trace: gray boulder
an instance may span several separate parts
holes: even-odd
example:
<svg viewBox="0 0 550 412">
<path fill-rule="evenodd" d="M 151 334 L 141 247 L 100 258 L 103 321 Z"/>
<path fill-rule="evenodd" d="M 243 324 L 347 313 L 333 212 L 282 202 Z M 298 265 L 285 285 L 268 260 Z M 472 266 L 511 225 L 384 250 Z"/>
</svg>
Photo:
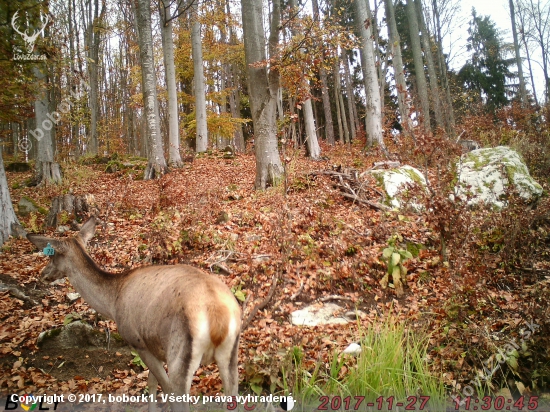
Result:
<svg viewBox="0 0 550 412">
<path fill-rule="evenodd" d="M 511 187 L 519 196 L 528 201 L 534 201 L 538 199 L 544 190 L 530 175 L 526 165 L 520 155 L 514 150 L 505 146 L 474 150 L 462 156 L 457 166 L 457 172 L 458 182 L 455 188 L 456 196 L 471 205 L 483 204 L 492 205 L 501 208 L 506 206 L 506 191 Z"/>
</svg>

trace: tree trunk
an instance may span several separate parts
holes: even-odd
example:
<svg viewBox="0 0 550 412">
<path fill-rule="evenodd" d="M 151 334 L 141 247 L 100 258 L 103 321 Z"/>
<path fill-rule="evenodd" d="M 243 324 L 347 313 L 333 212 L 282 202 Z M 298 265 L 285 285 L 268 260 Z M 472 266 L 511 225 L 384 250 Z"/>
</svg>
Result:
<svg viewBox="0 0 550 412">
<path fill-rule="evenodd" d="M 162 19 L 161 26 L 161 33 L 163 49 L 163 55 L 168 98 L 168 118 L 169 140 L 169 159 L 168 164 L 173 167 L 182 167 L 183 163 L 180 154 L 179 126 L 176 82 L 174 56 L 174 45 L 172 35 L 172 26 L 170 4 L 170 0 L 162 0 L 161 9 L 161 15 Z"/>
<path fill-rule="evenodd" d="M 519 44 L 516 26 L 515 13 L 513 0 L 509 0 L 509 5 L 511 17 L 512 30 L 516 63 L 518 69 L 519 85 L 520 97 L 522 106 L 526 107 L 528 103 L 527 98 L 527 94 L 523 72 L 522 60 L 520 54 Z"/>
<path fill-rule="evenodd" d="M 313 113 L 311 98 L 309 98 L 302 102 L 302 111 L 304 118 L 306 137 L 306 143 L 308 156 L 313 159 L 319 159 L 321 151 L 319 146 L 316 131 L 315 121 Z M 308 82 L 303 75 L 301 81 L 304 89 L 309 95 L 310 88 Z M 298 9 L 296 4 L 296 0 L 289 0 L 289 6 L 293 11 Z M 273 29 L 273 19 L 279 20 L 279 16 L 275 16 L 276 10 L 274 1 L 272 24 Z M 292 33 L 293 37 L 294 33 Z"/>
<path fill-rule="evenodd" d="M 311 99 L 307 99 L 303 104 L 303 109 L 304 119 L 306 131 L 306 139 L 307 149 L 309 157 L 316 160 L 319 159 L 321 152 L 317 137 L 314 117 L 313 112 Z"/>
<path fill-rule="evenodd" d="M 344 143 L 350 143 L 350 138 L 346 115 L 343 99 L 341 88 L 340 65 L 339 59 L 337 57 L 335 62 L 334 77 L 334 82 L 335 96 L 337 107 L 337 111 L 339 131 L 340 140 Z"/>
<path fill-rule="evenodd" d="M 205 83 L 203 63 L 202 53 L 201 32 L 200 23 L 198 19 L 198 1 L 194 1 L 193 5 L 191 9 L 191 14 L 193 19 L 191 35 L 192 47 L 192 53 L 194 72 L 195 105 L 196 125 L 196 152 L 206 152 L 208 145 L 208 138 L 207 121 L 206 104 Z"/>
<path fill-rule="evenodd" d="M 440 70 L 440 75 L 445 94 L 446 103 L 444 109 L 445 109 L 446 129 L 448 134 L 451 138 L 455 138 L 455 124 L 453 104 L 453 100 L 451 95 L 450 86 L 448 82 L 447 71 L 447 65 L 445 60 L 445 56 L 443 52 L 443 47 L 441 30 L 441 24 L 439 14 L 439 9 L 437 5 L 437 0 L 432 0 L 432 7 L 435 19 L 435 24 L 437 35 L 437 52 Z"/>
<path fill-rule="evenodd" d="M 407 18 L 409 25 L 410 37 L 414 63 L 416 84 L 422 112 L 420 118 L 422 119 L 426 133 L 431 133 L 428 90 L 424 69 L 419 32 L 418 20 L 415 9 L 414 0 L 407 0 L 406 3 Z"/>
<path fill-rule="evenodd" d="M 151 20 L 151 9 L 150 0 L 137 0 L 137 15 L 138 39 L 142 72 L 142 85 L 148 149 L 148 164 L 144 174 L 144 179 L 152 179 L 160 176 L 166 172 L 167 166 L 163 150 L 163 143 L 160 128 L 160 120 L 158 114 L 158 106 L 154 103 L 158 101 L 156 86 L 156 74 L 154 62 L 152 33 Z"/>
<path fill-rule="evenodd" d="M 94 0 L 93 3 L 88 3 L 88 25 L 87 32 L 88 60 L 87 65 L 90 82 L 89 96 L 91 120 L 90 121 L 90 134 L 89 143 L 87 148 L 87 152 L 92 155 L 97 155 L 99 150 L 98 131 L 97 126 L 99 115 L 99 94 L 98 73 L 99 61 L 100 25 L 103 18 L 106 6 L 103 0 L 101 14 L 99 11 L 99 0 Z"/>
<path fill-rule="evenodd" d="M 522 28 L 521 32 L 522 38 L 522 42 L 526 52 L 526 56 L 528 64 L 530 76 L 531 84 L 534 99 L 537 106 L 538 104 L 538 100 L 536 92 L 535 84 L 531 61 L 530 54 L 526 37 L 525 32 L 525 23 L 526 25 L 525 18 L 522 8 L 518 6 L 518 12 Z"/>
<path fill-rule="evenodd" d="M 405 134 L 412 134 L 413 125 L 410 116 L 409 98 L 404 72 L 404 68 L 401 51 L 400 38 L 395 18 L 395 13 L 393 4 L 393 0 L 385 0 L 388 32 L 388 36 L 390 40 L 392 58 L 398 103 L 401 120 Z"/>
<path fill-rule="evenodd" d="M 4 244 L 8 238 L 12 233 L 12 224 L 19 224 L 19 223 L 14 211 L 4 167 L 2 153 L 2 148 L 0 145 L 0 247 Z"/>
<path fill-rule="evenodd" d="M 355 100 L 352 86 L 351 81 L 351 77 L 349 67 L 349 63 L 347 53 L 342 48 L 341 57 L 343 63 L 344 71 L 344 77 L 347 97 L 348 105 L 349 120 L 349 124 L 351 131 L 351 138 L 352 140 L 356 138 L 356 134 L 359 127 L 359 122 L 355 114 L 354 107 L 356 104 Z"/>
<path fill-rule="evenodd" d="M 414 0 L 419 24 L 421 32 L 421 38 L 424 50 L 424 54 L 426 59 L 426 64 L 428 69 L 430 88 L 437 128 L 445 129 L 441 107 L 440 94 L 431 47 L 430 36 L 425 23 L 421 0 Z"/>
<path fill-rule="evenodd" d="M 229 99 L 230 111 L 233 118 L 241 118 L 240 104 L 239 79 L 239 69 L 237 65 L 232 63 L 229 67 L 229 75 L 228 79 L 230 83 L 228 86 L 231 87 L 231 91 L 229 95 Z M 234 140 L 235 147 L 237 152 L 245 152 L 245 144 L 243 132 L 243 126 L 239 123 L 235 129 Z M 229 40 L 232 45 L 238 44 L 232 25 L 229 25 Z M 230 16 L 230 4 L 228 0 L 226 3 L 226 14 Z"/>
<path fill-rule="evenodd" d="M 243 34 L 248 75 L 248 85 L 252 117 L 254 126 L 256 162 L 256 176 L 255 185 L 256 189 L 265 189 L 268 184 L 277 185 L 281 180 L 283 169 L 280 159 L 277 144 L 276 109 L 276 95 L 278 87 L 278 74 L 272 67 L 268 79 L 267 67 L 261 64 L 266 61 L 265 40 L 262 15 L 262 0 L 241 0 L 243 27 Z M 272 23 L 270 41 L 270 50 L 275 46 L 271 44 L 275 39 L 273 31 L 279 28 Z M 279 1 L 274 0 L 274 10 Z M 278 19 L 273 16 L 272 22 Z"/>
<path fill-rule="evenodd" d="M 382 115 L 380 93 L 375 61 L 374 48 L 372 40 L 372 25 L 368 17 L 369 13 L 369 5 L 368 0 L 354 0 L 355 8 L 355 15 L 357 28 L 360 35 L 359 39 L 361 43 L 361 63 L 363 74 L 363 80 L 365 85 L 366 103 L 366 125 L 367 143 L 369 146 L 376 143 L 385 148 L 382 129 Z"/>
<path fill-rule="evenodd" d="M 30 131 L 37 141 L 36 181 L 38 185 L 52 183 L 59 184 L 62 180 L 60 167 L 58 163 L 54 162 L 54 148 L 52 135 L 52 131 L 57 121 L 54 115 L 49 113 L 50 102 L 49 99 L 49 94 L 47 90 L 40 90 L 40 95 L 34 104 L 35 109 L 36 127 L 35 131 Z M 47 77 L 37 65 L 33 69 L 35 75 L 39 83 L 47 83 Z"/>
</svg>

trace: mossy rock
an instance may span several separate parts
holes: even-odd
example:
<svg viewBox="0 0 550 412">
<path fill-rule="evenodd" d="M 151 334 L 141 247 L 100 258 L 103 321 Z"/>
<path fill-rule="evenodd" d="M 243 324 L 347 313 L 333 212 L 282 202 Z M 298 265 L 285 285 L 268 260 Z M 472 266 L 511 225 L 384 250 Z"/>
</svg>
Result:
<svg viewBox="0 0 550 412">
<path fill-rule="evenodd" d="M 77 347 L 80 348 L 106 348 L 108 344 L 112 348 L 124 348 L 128 346 L 121 336 L 115 333 L 111 334 L 110 342 L 107 342 L 107 336 L 104 332 L 94 328 L 84 321 L 75 321 L 64 326 L 47 331 L 41 333 L 37 340 L 37 345 L 42 348 L 49 348 L 64 349 Z"/>
<path fill-rule="evenodd" d="M 18 203 L 18 214 L 21 216 L 27 216 L 34 212 L 38 212 L 44 215 L 47 215 L 47 210 L 39 205 L 32 199 L 24 195 Z"/>
</svg>

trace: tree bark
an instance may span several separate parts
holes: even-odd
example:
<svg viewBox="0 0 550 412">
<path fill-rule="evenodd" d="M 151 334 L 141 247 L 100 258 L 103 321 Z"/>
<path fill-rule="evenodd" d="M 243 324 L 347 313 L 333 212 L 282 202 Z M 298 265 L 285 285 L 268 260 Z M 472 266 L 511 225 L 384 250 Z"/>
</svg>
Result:
<svg viewBox="0 0 550 412">
<path fill-rule="evenodd" d="M 528 64 L 530 76 L 532 90 L 534 99 L 536 104 L 538 105 L 538 100 L 536 92 L 535 84 L 530 54 L 526 37 L 525 30 L 525 17 L 522 7 L 518 7 L 518 12 L 522 28 L 521 33 L 522 38 L 522 42 L 526 52 L 526 56 Z"/>
<path fill-rule="evenodd" d="M 404 73 L 404 68 L 401 51 L 400 38 L 395 18 L 395 13 L 393 4 L 393 0 L 385 0 L 388 34 L 390 41 L 392 57 L 392 63 L 394 70 L 394 75 L 395 79 L 399 110 L 401 119 L 401 123 L 406 134 L 412 134 L 413 125 L 410 116 L 410 105 L 409 107 L 410 98 L 408 91 Z"/>
<path fill-rule="evenodd" d="M 206 102 L 205 83 L 202 52 L 201 33 L 200 23 L 198 19 L 198 1 L 195 0 L 191 9 L 191 14 L 193 19 L 191 35 L 192 47 L 192 53 L 194 72 L 195 105 L 196 125 L 196 152 L 206 152 L 208 145 L 207 115 L 206 108 Z"/>
<path fill-rule="evenodd" d="M 37 141 L 36 181 L 39 185 L 52 183 L 59 184 L 62 182 L 61 170 L 58 163 L 54 162 L 54 147 L 52 133 L 56 121 L 52 120 L 54 116 L 48 117 L 50 105 L 48 90 L 41 90 L 38 99 L 34 102 L 36 123 L 36 129 L 31 133 Z M 39 83 L 47 83 L 47 76 L 42 72 L 42 68 L 36 66 L 32 69 Z"/>
<path fill-rule="evenodd" d="M 420 104 L 422 112 L 421 116 L 426 134 L 431 132 L 428 90 L 426 78 L 425 76 L 419 32 L 418 18 L 415 9 L 414 0 L 406 0 L 406 4 L 407 18 L 409 25 L 413 58 L 415 70 L 415 77 Z"/>
<path fill-rule="evenodd" d="M 349 124 L 351 131 L 351 138 L 353 141 L 356 137 L 357 130 L 359 129 L 359 122 L 356 116 L 355 109 L 356 104 L 352 86 L 351 81 L 351 77 L 349 67 L 349 63 L 347 53 L 342 48 L 341 57 L 343 63 L 344 71 L 344 77 L 347 97 L 348 105 L 349 120 Z"/>
<path fill-rule="evenodd" d="M 265 189 L 268 184 L 277 185 L 281 181 L 283 169 L 277 145 L 276 110 L 276 95 L 278 87 L 278 73 L 272 68 L 268 76 L 267 67 L 261 64 L 266 61 L 265 40 L 262 15 L 262 0 L 241 0 L 245 56 L 248 74 L 248 85 L 252 117 L 254 126 L 256 162 L 256 174 L 255 185 L 256 189 Z M 270 50 L 275 46 L 271 44 L 275 38 L 273 30 L 278 30 L 278 26 L 271 25 Z M 274 10 L 279 1 L 274 0 Z"/>
<path fill-rule="evenodd" d="M 447 66 L 443 50 L 442 36 L 441 31 L 442 31 L 437 0 L 432 0 L 432 7 L 435 19 L 435 24 L 437 35 L 437 50 L 442 86 L 445 91 L 445 97 L 446 103 L 444 107 L 447 133 L 451 138 L 455 138 L 455 124 L 453 102 L 447 75 Z"/>
<path fill-rule="evenodd" d="M 97 126 L 99 115 L 99 81 L 98 77 L 99 59 L 99 45 L 101 36 L 100 25 L 103 19 L 106 7 L 105 0 L 102 1 L 102 9 L 99 13 L 99 0 L 94 0 L 92 5 L 91 1 L 88 5 L 88 25 L 87 32 L 88 60 L 87 65 L 90 82 L 89 96 L 90 106 L 90 134 L 89 143 L 87 148 L 87 152 L 92 155 L 97 155 L 99 148 L 98 131 Z"/>
<path fill-rule="evenodd" d="M 302 104 L 302 111 L 304 118 L 306 137 L 306 143 L 308 156 L 313 159 L 319 159 L 321 151 L 318 142 L 316 131 L 315 120 L 313 114 L 311 98 L 307 98 Z M 304 89 L 309 94 L 310 89 L 307 81 L 303 75 L 301 81 Z M 277 24 L 280 18 L 281 17 L 275 15 L 276 11 L 275 2 L 274 3 L 272 22 L 272 30 L 273 28 L 273 20 L 277 19 Z M 289 0 L 289 5 L 292 10 L 298 10 L 296 3 L 296 0 Z"/>
<path fill-rule="evenodd" d="M 177 94 L 174 57 L 174 45 L 172 35 L 172 19 L 169 0 L 163 0 L 160 6 L 161 10 L 161 33 L 163 49 L 163 57 L 165 69 L 165 75 L 168 98 L 168 118 L 169 140 L 169 159 L 168 164 L 173 167 L 182 167 L 183 163 L 180 154 L 179 123 L 178 113 Z"/>
<path fill-rule="evenodd" d="M 527 98 L 527 94 L 524 76 L 523 75 L 523 70 L 522 61 L 520 53 L 518 37 L 516 26 L 515 14 L 515 10 L 513 0 L 509 0 L 509 4 L 511 19 L 514 47 L 516 63 L 518 69 L 519 85 L 520 98 L 522 106 L 526 107 L 528 103 Z"/>
<path fill-rule="evenodd" d="M 430 89 L 437 128 L 445 129 L 441 107 L 440 95 L 435 66 L 431 49 L 431 45 L 429 32 L 428 32 L 424 17 L 421 0 L 414 0 L 419 24 L 421 32 L 421 39 L 423 46 L 426 63 L 428 69 Z"/>
<path fill-rule="evenodd" d="M 335 63 L 334 76 L 334 80 L 335 98 L 337 106 L 337 113 L 339 132 L 340 141 L 344 143 L 350 143 L 350 138 L 346 115 L 343 99 L 341 88 L 340 65 L 339 59 L 337 57 Z"/>
<path fill-rule="evenodd" d="M 19 223 L 14 211 L 4 167 L 2 153 L 2 148 L 0 145 L 0 247 L 4 244 L 8 238 L 12 233 L 12 224 L 19 224 Z"/>
<path fill-rule="evenodd" d="M 328 86 L 326 70 L 323 66 L 323 54 L 321 60 L 321 66 L 319 71 L 319 75 L 321 83 L 321 91 L 325 121 L 325 138 L 328 144 L 333 145 L 335 142 L 334 132 L 334 128 L 331 109 Z M 313 16 L 314 20 L 320 24 L 320 15 L 319 11 L 318 0 L 312 0 Z"/>
<path fill-rule="evenodd" d="M 142 87 L 144 103 L 148 149 L 148 164 L 144 174 L 144 179 L 151 179 L 159 177 L 165 173 L 167 169 L 166 161 L 164 157 L 162 136 L 160 130 L 160 120 L 158 114 L 158 107 L 155 102 L 158 102 L 156 86 L 156 77 L 154 61 L 151 19 L 151 7 L 150 0 L 137 0 L 137 14 L 138 40 L 139 44 L 142 73 Z"/>
<path fill-rule="evenodd" d="M 354 0 L 355 8 L 355 15 L 357 28 L 360 35 L 359 37 L 361 44 L 361 63 L 363 74 L 363 80 L 365 85 L 366 103 L 366 123 L 367 145 L 379 144 L 383 148 L 385 148 L 382 129 L 382 109 L 377 71 L 375 61 L 374 48 L 372 40 L 372 25 L 369 17 L 369 5 L 368 0 Z"/>
</svg>

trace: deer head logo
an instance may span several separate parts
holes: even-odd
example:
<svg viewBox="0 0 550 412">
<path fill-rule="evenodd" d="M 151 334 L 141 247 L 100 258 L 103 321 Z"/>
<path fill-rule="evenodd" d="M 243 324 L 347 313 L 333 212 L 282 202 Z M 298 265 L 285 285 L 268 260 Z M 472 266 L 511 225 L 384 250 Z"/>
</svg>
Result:
<svg viewBox="0 0 550 412">
<path fill-rule="evenodd" d="M 37 31 L 35 31 L 32 35 L 28 35 L 26 30 L 23 32 L 18 29 L 16 21 L 17 20 L 19 11 L 18 11 L 13 15 L 11 23 L 14 29 L 17 33 L 21 35 L 26 44 L 27 53 L 31 54 L 34 48 L 34 44 L 37 38 L 44 30 L 46 26 L 49 21 L 49 17 L 46 13 L 46 18 L 41 29 Z"/>
</svg>

